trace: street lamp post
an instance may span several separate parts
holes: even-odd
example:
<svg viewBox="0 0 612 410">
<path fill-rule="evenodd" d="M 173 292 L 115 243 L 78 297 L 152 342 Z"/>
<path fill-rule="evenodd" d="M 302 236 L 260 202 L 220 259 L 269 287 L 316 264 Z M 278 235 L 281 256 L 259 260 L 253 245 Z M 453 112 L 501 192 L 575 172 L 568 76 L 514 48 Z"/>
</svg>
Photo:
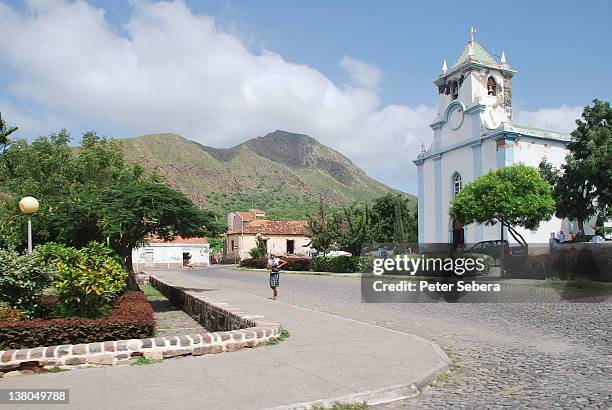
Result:
<svg viewBox="0 0 612 410">
<path fill-rule="evenodd" d="M 39 203 L 37 199 L 28 195 L 20 200 L 19 205 L 21 211 L 28 216 L 28 254 L 32 254 L 32 214 L 36 213 L 39 209 Z"/>
</svg>

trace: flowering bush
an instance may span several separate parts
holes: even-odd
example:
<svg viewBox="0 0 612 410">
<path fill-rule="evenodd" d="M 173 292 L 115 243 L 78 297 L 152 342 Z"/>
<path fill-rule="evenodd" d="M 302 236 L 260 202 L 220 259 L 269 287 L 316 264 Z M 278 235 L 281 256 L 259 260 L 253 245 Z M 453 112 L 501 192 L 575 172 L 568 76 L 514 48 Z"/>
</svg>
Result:
<svg viewBox="0 0 612 410">
<path fill-rule="evenodd" d="M 59 299 L 56 305 L 55 312 L 56 316 L 73 316 L 98 317 L 107 312 L 114 301 L 125 290 L 126 284 L 127 272 L 115 255 L 112 249 L 95 242 L 90 242 L 87 247 L 77 249 L 55 244 L 47 244 L 40 248 L 41 255 L 58 270 L 54 282 L 55 291 Z"/>
</svg>

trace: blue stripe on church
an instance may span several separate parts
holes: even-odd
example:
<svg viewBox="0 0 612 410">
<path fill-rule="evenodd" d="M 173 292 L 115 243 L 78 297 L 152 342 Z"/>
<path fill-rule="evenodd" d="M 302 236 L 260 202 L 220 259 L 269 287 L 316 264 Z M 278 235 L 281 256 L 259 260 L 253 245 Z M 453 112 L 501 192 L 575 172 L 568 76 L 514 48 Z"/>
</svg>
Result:
<svg viewBox="0 0 612 410">
<path fill-rule="evenodd" d="M 439 157 L 434 157 L 435 171 L 435 219 L 436 239 L 436 243 L 442 243 L 442 238 L 443 234 L 442 227 L 442 193 L 441 170 L 441 156 L 437 156 Z"/>
<path fill-rule="evenodd" d="M 424 164 L 422 164 L 417 166 L 418 170 L 418 243 L 425 243 L 424 217 L 424 201 L 425 203 L 424 194 L 424 181 L 423 168 Z"/>
<path fill-rule="evenodd" d="M 497 169 L 505 167 L 505 160 L 506 162 L 505 153 L 505 149 L 503 148 L 497 147 L 496 152 L 496 165 Z"/>
<path fill-rule="evenodd" d="M 515 137 L 513 136 L 503 135 L 504 143 L 504 147 L 498 147 L 496 153 L 496 164 L 498 169 L 507 166 L 514 164 L 514 143 Z M 503 235 L 503 239 L 507 240 L 510 244 L 512 238 L 508 238 L 508 231 L 506 227 L 503 227 L 503 233 L 500 232 L 500 235 Z M 500 223 L 496 224 L 499 229 Z"/>
<path fill-rule="evenodd" d="M 510 145 L 506 147 L 505 152 L 505 165 L 508 166 L 513 164 L 514 162 L 514 140 L 510 140 Z"/>
<path fill-rule="evenodd" d="M 472 145 L 473 150 L 474 178 L 475 179 L 482 175 L 482 143 Z M 475 224 L 475 242 L 479 242 L 483 240 L 484 234 L 484 228 L 482 224 Z"/>
</svg>

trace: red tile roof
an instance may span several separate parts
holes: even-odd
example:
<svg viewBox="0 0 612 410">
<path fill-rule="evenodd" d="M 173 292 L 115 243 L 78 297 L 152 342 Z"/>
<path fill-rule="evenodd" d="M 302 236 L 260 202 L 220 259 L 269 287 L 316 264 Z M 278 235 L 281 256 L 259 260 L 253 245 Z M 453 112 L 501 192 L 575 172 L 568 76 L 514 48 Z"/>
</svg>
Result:
<svg viewBox="0 0 612 410">
<path fill-rule="evenodd" d="M 306 220 L 289 220 L 285 221 L 265 220 L 259 219 L 261 220 L 254 220 L 244 224 L 243 230 L 238 229 L 227 232 L 230 234 L 238 234 L 240 233 L 270 235 L 308 235 L 308 225 Z"/>
<path fill-rule="evenodd" d="M 255 215 L 251 212 L 247 211 L 239 211 L 235 213 L 237 214 L 241 217 L 244 222 L 248 222 L 253 220 L 255 219 Z"/>
</svg>

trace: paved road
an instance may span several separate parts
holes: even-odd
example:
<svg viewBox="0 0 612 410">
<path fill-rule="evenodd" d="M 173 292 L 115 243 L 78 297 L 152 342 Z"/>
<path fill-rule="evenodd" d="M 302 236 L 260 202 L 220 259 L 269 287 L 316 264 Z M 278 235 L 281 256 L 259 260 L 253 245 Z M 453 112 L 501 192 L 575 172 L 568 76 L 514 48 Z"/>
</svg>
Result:
<svg viewBox="0 0 612 410">
<path fill-rule="evenodd" d="M 346 317 L 400 331 L 408 332 L 432 340 L 444 348 L 455 362 L 457 368 L 447 380 L 424 392 L 418 399 L 384 406 L 396 408 L 497 408 L 612 408 L 612 342 L 610 332 L 612 325 L 612 304 L 364 304 L 360 302 L 360 283 L 358 278 L 288 274 L 281 274 L 281 301 L 290 304 Z M 238 271 L 217 267 L 184 273 L 197 278 L 212 278 L 222 286 L 266 297 L 270 293 L 265 272 Z"/>
</svg>

